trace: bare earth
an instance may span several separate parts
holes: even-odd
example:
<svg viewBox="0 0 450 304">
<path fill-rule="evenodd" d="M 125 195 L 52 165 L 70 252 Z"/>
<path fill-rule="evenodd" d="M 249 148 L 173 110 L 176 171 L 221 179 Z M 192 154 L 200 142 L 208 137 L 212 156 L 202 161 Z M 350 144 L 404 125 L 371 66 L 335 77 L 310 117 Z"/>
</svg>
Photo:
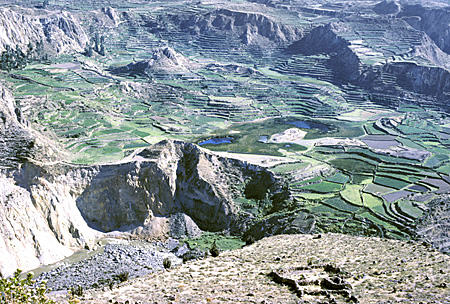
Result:
<svg viewBox="0 0 450 304">
<path fill-rule="evenodd" d="M 264 239 L 242 249 L 221 253 L 218 258 L 209 257 L 203 260 L 187 263 L 165 272 L 155 273 L 145 277 L 126 282 L 112 290 L 93 290 L 85 293 L 82 303 L 145 303 L 334 303 L 358 302 L 363 303 L 450 303 L 449 283 L 450 257 L 421 244 L 374 238 L 356 237 L 338 234 L 325 234 L 318 238 L 312 235 L 281 235 Z M 338 283 L 336 289 L 326 285 L 324 281 Z M 297 282 L 295 288 L 288 288 L 289 282 Z M 65 302 L 59 297 L 58 302 Z"/>
</svg>

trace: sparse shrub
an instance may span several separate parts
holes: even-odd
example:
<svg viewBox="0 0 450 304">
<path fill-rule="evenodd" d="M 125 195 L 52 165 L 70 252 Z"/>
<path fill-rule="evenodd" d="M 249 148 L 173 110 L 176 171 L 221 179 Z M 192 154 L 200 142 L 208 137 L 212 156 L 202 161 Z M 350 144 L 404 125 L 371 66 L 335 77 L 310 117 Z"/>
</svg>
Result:
<svg viewBox="0 0 450 304">
<path fill-rule="evenodd" d="M 6 278 L 0 277 L 0 303 L 21 303 L 25 304 L 29 303 L 38 304 L 51 304 L 56 303 L 48 298 L 44 295 L 47 291 L 46 283 L 42 283 L 39 285 L 37 285 L 35 280 L 32 279 L 32 274 L 28 274 L 25 279 L 20 278 L 22 271 L 18 269 L 11 278 Z"/>
<path fill-rule="evenodd" d="M 129 272 L 124 272 L 117 275 L 114 275 L 114 279 L 118 280 L 120 282 L 124 282 L 128 280 L 129 276 Z"/>
<path fill-rule="evenodd" d="M 79 297 L 83 296 L 84 291 L 82 286 L 77 286 L 75 287 L 71 287 L 70 292 L 72 296 L 81 296 Z"/>
<path fill-rule="evenodd" d="M 219 256 L 220 252 L 219 248 L 217 246 L 216 242 L 214 242 L 210 250 L 211 255 L 214 257 L 215 257 Z"/>
<path fill-rule="evenodd" d="M 167 269 L 171 268 L 171 263 L 172 263 L 170 259 L 167 257 L 163 260 L 163 265 L 165 269 Z"/>
<path fill-rule="evenodd" d="M 247 235 L 244 239 L 245 242 L 247 246 L 252 244 L 256 242 L 254 241 L 256 241 L 254 236 L 252 235 Z"/>
</svg>

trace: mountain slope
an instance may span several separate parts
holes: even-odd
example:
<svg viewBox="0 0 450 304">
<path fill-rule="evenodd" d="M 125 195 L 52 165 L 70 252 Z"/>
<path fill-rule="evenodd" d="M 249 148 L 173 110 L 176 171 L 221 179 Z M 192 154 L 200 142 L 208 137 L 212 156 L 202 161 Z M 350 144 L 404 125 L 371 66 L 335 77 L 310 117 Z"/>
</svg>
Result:
<svg viewBox="0 0 450 304">
<path fill-rule="evenodd" d="M 221 253 L 218 258 L 209 257 L 204 260 L 186 263 L 180 266 L 162 273 L 157 273 L 125 283 L 113 290 L 91 290 L 82 298 L 84 303 L 136 302 L 147 303 L 288 303 L 372 303 L 391 302 L 400 303 L 425 302 L 444 303 L 449 300 L 446 284 L 450 262 L 450 257 L 421 245 L 391 240 L 348 236 L 337 234 L 325 234 L 318 238 L 311 235 L 281 235 L 264 239 L 242 249 Z"/>
<path fill-rule="evenodd" d="M 0 51 L 5 50 L 7 45 L 13 48 L 20 47 L 24 52 L 30 43 L 35 46 L 37 43 L 42 42 L 46 50 L 54 53 L 61 53 L 73 51 L 82 51 L 88 39 L 87 35 L 79 23 L 73 15 L 68 12 L 63 11 L 58 13 L 50 13 L 43 11 L 41 16 L 39 10 L 23 9 L 16 7 L 10 8 L 0 8 L 0 24 L 3 24 L 0 28 Z"/>
</svg>

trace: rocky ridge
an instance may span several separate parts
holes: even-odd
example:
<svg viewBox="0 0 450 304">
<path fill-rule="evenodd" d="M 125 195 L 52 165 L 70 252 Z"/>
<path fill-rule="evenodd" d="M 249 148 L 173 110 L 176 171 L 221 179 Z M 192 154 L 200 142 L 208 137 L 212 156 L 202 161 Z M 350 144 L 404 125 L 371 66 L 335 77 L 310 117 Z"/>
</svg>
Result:
<svg viewBox="0 0 450 304">
<path fill-rule="evenodd" d="M 26 163 L 22 164 L 19 170 L 2 172 L 2 189 L 1 230 L 4 241 L 0 255 L 10 262 L 1 264 L 2 273 L 9 274 L 16 268 L 31 269 L 43 264 L 52 263 L 72 253 L 69 248 L 91 247 L 95 241 L 104 233 L 116 230 L 133 232 L 147 238 L 164 236 L 167 231 L 168 221 L 164 219 L 174 213 L 182 212 L 190 216 L 201 229 L 211 231 L 238 230 L 246 224 L 238 220 L 239 207 L 234 202 L 233 196 L 238 195 L 240 191 L 259 185 L 258 181 L 264 169 L 235 160 L 223 158 L 207 153 L 194 145 L 180 142 L 164 141 L 138 153 L 130 160 L 122 163 L 92 166 L 77 166 L 65 164 L 45 165 Z M 276 180 L 272 181 L 257 189 L 264 193 L 273 191 L 277 188 Z M 242 190 L 232 189 L 231 185 L 244 185 Z M 28 210 L 24 214 L 21 210 Z"/>
<path fill-rule="evenodd" d="M 326 234 L 322 235 L 283 235 L 266 238 L 240 250 L 224 252 L 217 257 L 187 263 L 162 273 L 156 273 L 124 283 L 112 290 L 103 291 L 99 289 L 88 291 L 82 299 L 83 303 L 270 303 L 442 303 L 446 303 L 450 300 L 448 290 L 449 257 L 421 244 L 375 238 L 357 237 L 338 234 Z M 65 297 L 55 295 L 55 299 L 63 302 Z"/>
<path fill-rule="evenodd" d="M 61 53 L 75 51 L 82 51 L 88 41 L 88 37 L 76 18 L 70 13 L 65 11 L 50 14 L 44 10 L 41 15 L 39 10 L 33 10 L 16 7 L 0 8 L 0 24 L 4 25 L 0 29 L 0 51 L 5 50 L 7 45 L 13 48 L 19 47 L 25 51 L 29 44 L 33 45 L 42 42 L 46 51 L 53 53 Z"/>
<path fill-rule="evenodd" d="M 414 5 L 404 5 L 401 10 L 397 15 L 397 17 L 402 18 L 416 29 L 427 33 L 440 49 L 450 55 L 450 24 L 447 22 L 450 18 L 450 10 L 448 7 L 440 8 L 428 8 L 418 4 Z"/>
<path fill-rule="evenodd" d="M 220 9 L 201 15 L 180 16 L 176 15 L 172 16 L 172 20 L 179 26 L 181 30 L 188 32 L 193 35 L 215 32 L 227 33 L 239 38 L 244 45 L 269 43 L 284 44 L 301 38 L 302 34 L 301 29 L 288 25 L 282 24 L 260 13 L 243 12 L 226 9 Z"/>
<path fill-rule="evenodd" d="M 152 59 L 141 61 L 135 63 L 131 63 L 123 67 L 113 68 L 113 73 L 135 75 L 143 75 L 150 76 L 155 73 L 173 73 L 180 74 L 189 73 L 191 69 L 192 69 L 199 65 L 192 62 L 182 55 L 170 47 L 163 47 L 153 51 Z"/>
<path fill-rule="evenodd" d="M 450 93 L 450 80 L 449 75 L 450 57 L 439 49 L 436 44 L 424 33 L 420 42 L 407 53 L 403 54 L 405 61 L 387 61 L 380 66 L 372 66 L 363 64 L 359 56 L 350 47 L 350 42 L 343 37 L 348 29 L 345 24 L 337 23 L 332 23 L 316 27 L 306 36 L 290 45 L 286 51 L 289 55 L 298 53 L 309 56 L 310 55 L 325 54 L 329 55 L 328 65 L 339 79 L 361 85 L 375 91 L 379 89 L 383 90 L 390 89 L 395 91 L 395 88 L 383 83 L 382 73 L 387 73 L 397 78 L 396 83 L 408 90 L 422 94 L 434 96 L 443 101 L 448 100 Z M 421 65 L 408 61 L 412 57 L 419 57 L 429 64 Z"/>
<path fill-rule="evenodd" d="M 346 30 L 346 25 L 339 23 L 331 23 L 326 25 L 316 27 L 307 35 L 301 39 L 291 44 L 287 49 L 287 53 L 291 54 L 300 53 L 306 55 L 312 55 L 324 53 L 330 54 L 329 64 L 338 77 L 350 81 L 355 81 L 361 76 L 361 62 L 357 55 L 349 48 L 350 43 L 339 35 L 339 33 Z"/>
</svg>

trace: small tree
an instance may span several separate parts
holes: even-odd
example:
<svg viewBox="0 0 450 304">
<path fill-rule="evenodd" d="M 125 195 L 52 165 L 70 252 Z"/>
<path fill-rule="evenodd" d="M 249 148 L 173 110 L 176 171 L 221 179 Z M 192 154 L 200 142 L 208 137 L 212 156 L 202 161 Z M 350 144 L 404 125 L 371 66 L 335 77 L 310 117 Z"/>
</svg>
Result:
<svg viewBox="0 0 450 304">
<path fill-rule="evenodd" d="M 94 49 L 98 54 L 100 50 L 100 37 L 98 33 L 95 33 L 94 40 Z"/>
<path fill-rule="evenodd" d="M 92 46 L 90 42 L 87 42 L 85 48 L 84 55 L 88 57 L 92 57 L 93 55 L 93 50 Z"/>
<path fill-rule="evenodd" d="M 32 274 L 28 274 L 24 280 L 21 276 L 22 271 L 18 269 L 11 278 L 6 278 L 0 277 L 0 303 L 20 303 L 29 304 L 33 303 L 38 304 L 54 304 L 55 302 L 47 298 L 45 295 L 47 288 L 45 283 L 38 285 L 36 283 L 32 278 Z"/>
<path fill-rule="evenodd" d="M 100 47 L 100 49 L 99 53 L 101 56 L 105 56 L 105 53 L 106 55 L 105 49 L 103 42 Z"/>
</svg>

